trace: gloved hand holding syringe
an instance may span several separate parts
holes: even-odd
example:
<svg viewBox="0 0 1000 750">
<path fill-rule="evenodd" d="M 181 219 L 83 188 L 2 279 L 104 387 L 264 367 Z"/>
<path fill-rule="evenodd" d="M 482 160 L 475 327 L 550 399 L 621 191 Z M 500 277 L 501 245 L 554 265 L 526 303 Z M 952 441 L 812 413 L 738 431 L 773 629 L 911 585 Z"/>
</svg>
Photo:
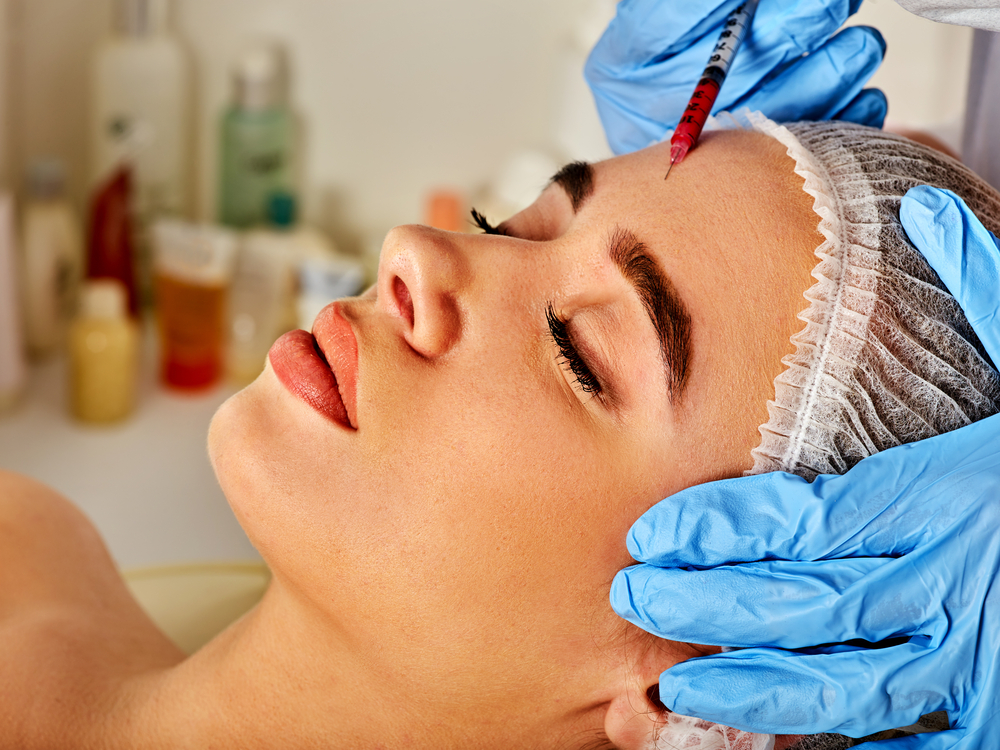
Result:
<svg viewBox="0 0 1000 750">
<path fill-rule="evenodd" d="M 886 99 L 880 90 L 863 87 L 882 61 L 886 46 L 878 30 L 860 25 L 838 30 L 860 5 L 860 0 L 762 0 L 712 111 L 735 111 L 743 107 L 759 111 L 775 121 L 836 119 L 880 127 L 886 113 Z M 730 14 L 740 4 L 738 0 L 711 0 L 707 2 L 666 2 L 662 0 L 619 0 L 616 16 L 590 55 L 585 71 L 612 150 L 617 154 L 635 151 L 661 139 L 668 130 L 676 127 Z"/>
</svg>

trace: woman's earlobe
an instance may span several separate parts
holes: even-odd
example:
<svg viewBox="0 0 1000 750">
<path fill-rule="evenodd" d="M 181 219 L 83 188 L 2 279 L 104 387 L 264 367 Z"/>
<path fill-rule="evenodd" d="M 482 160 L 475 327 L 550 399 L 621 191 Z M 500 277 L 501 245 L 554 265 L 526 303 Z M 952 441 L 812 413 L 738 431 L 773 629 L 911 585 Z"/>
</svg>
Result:
<svg viewBox="0 0 1000 750">
<path fill-rule="evenodd" d="M 777 747 L 789 747 L 788 742 L 797 742 L 799 737 L 786 737 L 783 742 L 773 735 L 751 733 L 713 723 L 708 721 L 671 712 L 660 700 L 658 679 L 644 691 L 639 691 L 636 686 L 630 689 L 624 689 L 612 700 L 605 717 L 605 735 L 619 750 L 673 750 L 677 748 L 705 749 L 724 748 L 739 748 L 745 750 L 773 750 Z"/>
<path fill-rule="evenodd" d="M 653 750 L 659 731 L 664 726 L 669 710 L 659 701 L 659 686 L 657 682 L 641 691 L 638 685 L 622 689 L 611 702 L 605 717 L 605 733 L 614 745 L 621 750 Z"/>
</svg>

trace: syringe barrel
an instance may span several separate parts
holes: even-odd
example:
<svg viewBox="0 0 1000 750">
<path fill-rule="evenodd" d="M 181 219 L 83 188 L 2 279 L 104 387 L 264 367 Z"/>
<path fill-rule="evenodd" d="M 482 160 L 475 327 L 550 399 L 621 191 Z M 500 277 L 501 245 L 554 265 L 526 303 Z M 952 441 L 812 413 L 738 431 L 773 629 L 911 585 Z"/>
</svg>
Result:
<svg viewBox="0 0 1000 750">
<path fill-rule="evenodd" d="M 699 82 L 679 122 L 671 141 L 679 137 L 685 137 L 691 139 L 691 146 L 696 142 L 709 116 L 718 94 L 720 86 L 712 77 L 703 77 Z"/>
</svg>

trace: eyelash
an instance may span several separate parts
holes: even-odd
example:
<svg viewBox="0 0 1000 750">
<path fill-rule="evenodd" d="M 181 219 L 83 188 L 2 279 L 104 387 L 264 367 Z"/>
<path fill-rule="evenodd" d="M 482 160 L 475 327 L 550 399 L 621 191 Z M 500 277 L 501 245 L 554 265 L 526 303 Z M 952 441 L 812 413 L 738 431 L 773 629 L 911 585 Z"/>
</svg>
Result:
<svg viewBox="0 0 1000 750">
<path fill-rule="evenodd" d="M 599 381 L 584 361 L 570 339 L 566 322 L 559 318 L 550 303 L 546 309 L 546 317 L 551 337 L 558 348 L 560 353 L 560 358 L 574 375 L 576 381 L 585 393 L 600 396 L 603 390 Z M 473 223 L 485 233 L 493 235 L 507 235 L 504 230 L 491 224 L 477 209 L 473 208 L 471 212 Z"/>
<path fill-rule="evenodd" d="M 493 235 L 507 235 L 506 231 L 498 227 L 491 224 L 477 209 L 473 208 L 471 211 L 472 218 L 475 225 L 485 233 Z"/>
<path fill-rule="evenodd" d="M 603 390 L 599 381 L 582 359 L 568 334 L 567 323 L 559 318 L 554 312 L 551 304 L 546 307 L 546 317 L 551 337 L 558 348 L 561 358 L 575 377 L 576 381 L 585 393 L 600 395 Z"/>
</svg>

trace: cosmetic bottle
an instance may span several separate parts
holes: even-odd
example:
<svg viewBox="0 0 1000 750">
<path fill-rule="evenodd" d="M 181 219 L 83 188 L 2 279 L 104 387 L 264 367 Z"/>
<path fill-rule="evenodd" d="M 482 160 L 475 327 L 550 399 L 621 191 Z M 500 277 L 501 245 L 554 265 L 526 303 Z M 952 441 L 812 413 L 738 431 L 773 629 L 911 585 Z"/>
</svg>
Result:
<svg viewBox="0 0 1000 750">
<path fill-rule="evenodd" d="M 324 307 L 334 300 L 360 293 L 364 287 L 368 275 L 361 259 L 341 253 L 337 246 L 316 230 L 305 227 L 300 227 L 293 232 L 297 249 L 297 294 L 295 304 L 296 326 L 310 331 L 315 318 Z M 281 202 L 272 200 L 272 222 L 279 223 L 281 212 L 277 209 Z"/>
<path fill-rule="evenodd" d="M 55 160 L 38 160 L 30 165 L 27 184 L 27 200 L 23 210 L 21 243 L 25 336 L 28 352 L 33 358 L 43 359 L 64 346 L 67 329 L 76 311 L 77 295 L 83 267 L 83 245 L 81 229 L 73 209 L 64 195 L 65 174 L 62 163 Z"/>
<path fill-rule="evenodd" d="M 230 296 L 230 321 L 228 368 L 230 377 L 236 385 L 246 385 L 258 376 L 263 369 L 268 351 L 275 340 L 283 333 L 297 326 L 295 304 L 297 285 L 297 267 L 301 257 L 332 252 L 332 247 L 317 233 L 295 227 L 296 203 L 292 194 L 281 192 L 271 196 L 267 209 L 268 226 L 252 230 L 245 235 L 241 245 Z"/>
<path fill-rule="evenodd" d="M 427 197 L 425 211 L 425 225 L 450 232 L 467 232 L 470 228 L 469 212 L 466 208 L 466 202 L 462 195 L 455 190 L 438 189 L 430 192 Z"/>
<path fill-rule="evenodd" d="M 242 387 L 255 379 L 263 369 L 268 351 L 278 336 L 294 327 L 294 322 L 289 326 L 287 308 L 294 298 L 293 275 L 294 264 L 279 245 L 258 234 L 252 234 L 244 239 L 237 264 L 230 299 L 228 373 L 234 384 Z"/>
<path fill-rule="evenodd" d="M 366 277 L 365 268 L 360 259 L 343 254 L 326 234 L 311 226 L 298 222 L 298 204 L 293 195 L 280 192 L 272 195 L 268 203 L 269 234 L 287 246 L 286 256 L 292 260 L 290 286 L 294 291 L 294 297 L 288 300 L 287 313 L 289 317 L 281 332 L 297 327 L 310 330 L 315 317 L 322 308 L 336 299 L 357 294 L 363 289 Z"/>
<path fill-rule="evenodd" d="M 559 168 L 560 164 L 546 152 L 537 150 L 526 150 L 514 154 L 506 163 L 490 186 L 474 198 L 473 204 L 479 212 L 495 225 L 504 221 L 533 203 L 539 194 L 549 182 L 550 178 Z"/>
<path fill-rule="evenodd" d="M 92 67 L 90 144 L 91 182 L 95 187 L 105 183 L 125 160 L 132 167 L 133 189 L 130 207 L 133 212 L 134 245 L 140 288 L 145 298 L 149 290 L 151 268 L 148 229 L 152 222 L 163 216 L 186 216 L 190 209 L 193 153 L 191 120 L 193 111 L 191 72 L 187 52 L 168 27 L 169 0 L 114 0 L 114 32 L 98 47 Z"/>
<path fill-rule="evenodd" d="M 100 186 L 93 199 L 90 222 L 86 274 L 88 278 L 112 278 L 120 282 L 126 290 L 127 307 L 131 316 L 136 317 L 138 313 L 139 300 L 134 267 L 132 225 L 129 205 L 132 188 L 131 169 L 123 163 L 112 173 L 107 181 Z"/>
<path fill-rule="evenodd" d="M 314 257 L 301 260 L 298 269 L 298 280 L 299 290 L 296 306 L 299 328 L 310 330 L 316 317 L 323 308 L 339 298 L 356 295 L 362 291 L 365 281 L 365 272 L 361 263 L 354 259 L 341 256 Z"/>
<path fill-rule="evenodd" d="M 179 389 L 199 389 L 209 387 L 217 382 L 224 369 L 228 288 L 231 282 L 238 240 L 233 233 L 217 227 L 197 226 L 174 220 L 164 220 L 153 226 L 155 288 L 157 301 L 157 315 L 161 349 L 161 373 L 164 384 Z"/>
<path fill-rule="evenodd" d="M 276 192 L 293 190 L 295 120 L 287 104 L 287 77 L 285 59 L 282 49 L 271 45 L 260 45 L 246 51 L 237 61 L 233 69 L 233 103 L 224 114 L 221 125 L 221 162 L 219 192 L 219 216 L 222 224 L 237 228 L 248 228 L 265 222 L 268 197 Z"/>
<path fill-rule="evenodd" d="M 259 234 L 267 235 L 290 248 L 291 257 L 295 263 L 303 258 L 314 257 L 339 256 L 340 252 L 328 235 L 314 227 L 299 221 L 298 201 L 292 193 L 280 191 L 272 194 L 267 202 L 266 218 L 267 222 L 266 229 Z"/>
<path fill-rule="evenodd" d="M 8 193 L 0 191 L 0 412 L 6 411 L 17 403 L 26 383 L 27 373 L 24 355 L 18 289 L 19 276 L 15 243 L 14 212 L 12 196 Z"/>
<path fill-rule="evenodd" d="M 122 420 L 133 411 L 135 399 L 139 338 L 136 324 L 128 314 L 126 289 L 119 281 L 112 279 L 98 279 L 85 282 L 81 291 L 79 313 L 70 328 L 69 344 L 70 374 L 70 398 L 72 414 L 79 420 L 91 423 L 108 423 Z"/>
</svg>

